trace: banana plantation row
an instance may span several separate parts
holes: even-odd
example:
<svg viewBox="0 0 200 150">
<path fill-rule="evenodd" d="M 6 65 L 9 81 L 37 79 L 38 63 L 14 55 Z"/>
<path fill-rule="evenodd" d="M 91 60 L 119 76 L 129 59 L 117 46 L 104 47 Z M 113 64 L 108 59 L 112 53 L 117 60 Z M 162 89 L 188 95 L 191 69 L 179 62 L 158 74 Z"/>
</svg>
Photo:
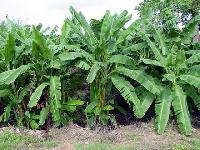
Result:
<svg viewBox="0 0 200 150">
<path fill-rule="evenodd" d="M 193 110 L 200 109 L 200 47 L 199 43 L 194 43 L 193 38 L 196 34 L 197 26 L 200 21 L 200 16 L 193 17 L 182 29 L 176 28 L 166 31 L 159 27 L 152 24 L 148 17 L 142 16 L 127 27 L 126 23 L 131 20 L 131 16 L 125 11 L 118 15 L 117 14 L 111 15 L 108 10 L 101 20 L 92 20 L 88 23 L 83 15 L 70 6 L 71 17 L 65 20 L 60 35 L 57 34 L 56 28 L 50 29 L 43 29 L 40 25 L 31 27 L 27 25 L 18 24 L 8 19 L 0 24 L 0 31 L 0 116 L 0 120 L 2 125 L 14 122 L 18 126 L 23 126 L 33 129 L 41 128 L 49 122 L 55 126 L 65 125 L 69 122 L 85 116 L 87 125 L 90 126 L 116 124 L 115 113 L 117 111 L 125 115 L 127 110 L 119 105 L 119 100 L 114 97 L 113 90 L 121 95 L 132 109 L 132 115 L 138 118 L 143 118 L 148 111 L 151 105 L 155 105 L 155 128 L 157 133 L 162 134 L 165 130 L 170 118 L 175 117 L 180 132 L 186 135 L 190 135 L 192 131 L 191 119 L 190 115 Z"/>
</svg>

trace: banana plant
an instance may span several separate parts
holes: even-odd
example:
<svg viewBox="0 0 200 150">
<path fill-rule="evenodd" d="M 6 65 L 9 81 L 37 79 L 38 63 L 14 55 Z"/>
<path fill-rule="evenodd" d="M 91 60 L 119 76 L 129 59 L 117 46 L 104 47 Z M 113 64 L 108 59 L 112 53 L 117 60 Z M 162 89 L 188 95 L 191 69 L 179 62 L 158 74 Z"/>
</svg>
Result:
<svg viewBox="0 0 200 150">
<path fill-rule="evenodd" d="M 186 55 L 186 50 L 187 44 L 191 43 L 194 35 L 191 31 L 196 29 L 197 24 L 200 20 L 200 16 L 196 16 L 198 17 L 193 18 L 190 22 L 182 31 L 176 32 L 176 36 L 170 37 L 163 33 L 163 35 L 159 29 L 155 27 L 151 24 L 144 21 L 140 29 L 141 36 L 148 44 L 154 56 L 154 59 L 150 58 L 144 58 L 140 60 L 144 63 L 149 66 L 154 66 L 162 72 L 159 78 L 161 80 L 163 88 L 162 92 L 158 96 L 155 102 L 155 111 L 156 115 L 155 124 L 156 130 L 160 135 L 164 132 L 168 122 L 171 110 L 172 107 L 176 117 L 179 128 L 181 133 L 186 135 L 190 135 L 192 131 L 191 126 L 191 122 L 187 104 L 187 96 L 190 96 L 192 93 L 187 94 L 185 90 L 185 86 L 189 85 L 195 88 L 200 89 L 200 77 L 198 72 L 193 68 L 199 65 L 200 59 L 199 54 L 190 56 Z M 195 96 L 191 96 L 196 104 L 199 104 L 196 99 L 198 94 L 193 89 L 192 91 L 197 95 Z M 149 30 L 152 30 L 150 34 L 149 35 Z"/>
<path fill-rule="evenodd" d="M 71 49 L 59 55 L 60 60 L 64 62 L 72 61 L 75 65 L 75 66 L 88 71 L 88 75 L 86 79 L 90 86 L 90 101 L 88 105 L 85 110 L 88 117 L 89 124 L 93 124 L 98 121 L 105 126 L 109 121 L 114 120 L 112 115 L 107 112 L 113 110 L 113 99 L 110 95 L 113 84 L 116 87 L 127 102 L 134 106 L 133 110 L 135 114 L 138 118 L 142 118 L 144 115 L 146 110 L 143 109 L 140 99 L 138 98 L 132 85 L 129 81 L 125 79 L 125 76 L 130 78 L 134 80 L 139 83 L 149 91 L 155 94 L 160 92 L 159 88 L 154 81 L 154 79 L 146 74 L 141 70 L 137 68 L 137 60 L 134 60 L 131 56 L 126 55 L 138 49 L 139 45 L 130 45 L 126 46 L 125 42 L 126 43 L 131 35 L 134 34 L 135 30 L 139 25 L 136 21 L 125 30 L 124 26 L 131 18 L 127 11 L 124 11 L 120 14 L 111 15 L 108 10 L 105 15 L 101 21 L 95 21 L 96 25 L 95 24 L 91 25 L 85 19 L 81 12 L 78 13 L 75 9 L 71 7 L 70 9 L 72 16 L 73 20 L 67 19 L 66 22 L 74 32 L 74 36 L 76 35 L 83 44 L 78 45 L 74 45 L 73 49 Z M 94 26 L 99 28 L 93 31 Z M 148 106 L 146 108 L 147 110 Z"/>
<path fill-rule="evenodd" d="M 22 40 L 17 40 L 17 36 L 22 33 L 23 33 L 24 30 L 28 30 L 28 28 L 17 25 L 13 25 L 15 24 L 11 22 L 6 22 L 7 27 L 3 29 L 7 32 L 5 32 L 1 34 L 1 40 L 2 44 L 1 45 L 2 47 L 0 53 L 1 57 L 0 58 L 0 75 L 1 79 L 0 84 L 1 93 L 0 95 L 1 99 L 5 105 L 5 110 L 1 117 L 1 121 L 7 122 L 10 118 L 11 114 L 14 114 L 16 121 L 18 126 L 23 126 L 23 121 L 24 115 L 23 111 L 26 109 L 26 105 L 24 99 L 26 99 L 25 97 L 28 93 L 28 80 L 25 80 L 28 78 L 28 74 L 31 66 L 27 61 L 28 60 L 27 55 L 21 53 L 20 49 L 25 49 L 27 48 L 21 46 L 22 42 Z M 12 28 L 7 28 L 9 27 L 8 25 L 12 26 Z M 15 32 L 12 31 L 14 30 Z"/>
</svg>

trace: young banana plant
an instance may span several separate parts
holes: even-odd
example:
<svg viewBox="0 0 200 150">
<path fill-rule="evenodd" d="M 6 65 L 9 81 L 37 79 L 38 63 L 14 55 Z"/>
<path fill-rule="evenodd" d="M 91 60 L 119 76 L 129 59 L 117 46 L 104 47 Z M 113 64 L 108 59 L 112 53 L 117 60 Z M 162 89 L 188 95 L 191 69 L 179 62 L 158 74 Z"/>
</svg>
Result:
<svg viewBox="0 0 200 150">
<path fill-rule="evenodd" d="M 136 50 L 139 45 L 124 46 L 124 43 L 127 42 L 128 36 L 134 33 L 139 24 L 136 22 L 131 25 L 125 30 L 124 26 L 131 18 L 131 17 L 126 10 L 119 15 L 111 15 L 108 10 L 100 23 L 96 21 L 98 24 L 99 29 L 93 31 L 90 25 L 83 16 L 81 12 L 78 12 L 71 7 L 70 10 L 74 20 L 67 19 L 66 22 L 74 32 L 75 35 L 78 36 L 82 43 L 82 45 L 63 53 L 59 55 L 60 60 L 65 62 L 74 60 L 73 61 L 77 67 L 87 70 L 90 70 L 88 72 L 87 80 L 90 85 L 90 102 L 85 111 L 90 118 L 89 121 L 95 122 L 97 117 L 101 124 L 107 124 L 109 120 L 113 120 L 109 113 L 107 112 L 114 109 L 112 103 L 110 93 L 113 85 L 119 90 L 121 94 L 127 102 L 134 106 L 134 111 L 136 116 L 140 118 L 144 116 L 146 110 L 143 109 L 141 102 L 137 96 L 135 92 L 134 88 L 129 81 L 125 79 L 125 76 L 135 80 L 148 90 L 154 94 L 161 92 L 159 88 L 155 83 L 152 77 L 148 76 L 141 70 L 136 67 L 136 62 L 137 61 L 125 54 L 126 53 Z M 148 109 L 148 105 L 145 101 L 146 107 L 144 108 Z"/>
<path fill-rule="evenodd" d="M 191 129 L 191 124 L 190 117 L 187 104 L 187 97 L 194 93 L 196 95 L 191 96 L 196 104 L 199 105 L 197 101 L 196 97 L 199 97 L 195 90 L 189 90 L 194 92 L 192 93 L 186 93 L 184 90 L 185 85 L 189 84 L 195 88 L 200 89 L 200 77 L 198 72 L 193 67 L 199 67 L 200 58 L 199 54 L 190 56 L 188 59 L 185 51 L 185 47 L 187 47 L 187 44 L 191 43 L 194 35 L 191 31 L 196 30 L 197 25 L 200 20 L 200 16 L 193 18 L 187 26 L 174 37 L 167 37 L 151 24 L 147 23 L 150 26 L 143 25 L 141 30 L 141 35 L 143 39 L 147 42 L 154 56 L 154 59 L 142 59 L 142 62 L 149 66 L 155 66 L 161 70 L 164 73 L 159 75 L 162 80 L 163 90 L 158 96 L 155 102 L 155 109 L 156 117 L 155 124 L 157 132 L 161 134 L 164 132 L 168 122 L 170 114 L 171 108 L 172 107 L 174 111 L 175 116 L 176 116 L 180 132 L 186 135 L 190 135 L 192 130 Z M 153 37 L 155 42 L 152 41 L 152 36 L 150 39 L 147 30 L 142 29 L 146 26 L 146 29 L 153 28 L 153 33 L 154 31 Z"/>
</svg>

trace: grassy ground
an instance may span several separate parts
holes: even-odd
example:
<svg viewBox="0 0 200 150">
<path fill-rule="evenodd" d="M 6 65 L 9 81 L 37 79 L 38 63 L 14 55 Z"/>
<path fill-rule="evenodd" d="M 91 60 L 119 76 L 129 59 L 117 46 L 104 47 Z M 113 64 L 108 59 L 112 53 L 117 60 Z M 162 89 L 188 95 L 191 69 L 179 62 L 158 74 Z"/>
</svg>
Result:
<svg viewBox="0 0 200 150">
<path fill-rule="evenodd" d="M 97 129 L 96 131 L 80 127 L 76 125 L 71 125 L 60 129 L 56 128 L 51 129 L 48 135 L 48 140 L 44 140 L 45 132 L 38 131 L 18 130 L 17 132 L 11 128 L 7 128 L 1 131 L 0 132 L 0 150 L 23 149 L 37 149 L 44 150 L 48 149 L 53 150 L 200 150 L 200 129 L 193 129 L 193 133 L 192 136 L 188 137 L 181 135 L 177 132 L 176 126 L 170 125 L 167 130 L 163 135 L 158 135 L 154 133 L 153 123 L 142 123 L 138 125 L 132 125 L 116 128 L 118 129 L 108 131 L 108 130 Z"/>
<path fill-rule="evenodd" d="M 10 131 L 12 130 L 5 130 L 1 132 L 0 137 L 0 150 L 4 150 L 25 149 L 32 149 L 41 148 L 48 149 L 54 147 L 56 147 L 58 142 L 51 141 L 47 140 L 43 140 L 37 137 L 23 134 L 19 133 L 14 133 Z"/>
</svg>

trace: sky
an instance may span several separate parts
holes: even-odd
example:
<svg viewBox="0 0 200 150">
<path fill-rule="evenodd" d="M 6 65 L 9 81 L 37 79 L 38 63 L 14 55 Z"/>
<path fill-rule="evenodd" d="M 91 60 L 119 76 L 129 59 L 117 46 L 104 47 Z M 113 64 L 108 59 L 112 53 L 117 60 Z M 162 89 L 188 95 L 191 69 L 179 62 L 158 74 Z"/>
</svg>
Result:
<svg viewBox="0 0 200 150">
<path fill-rule="evenodd" d="M 52 26 L 56 25 L 61 26 L 65 18 L 69 16 L 70 15 L 69 10 L 68 11 L 69 6 L 73 6 L 76 10 L 82 11 L 87 20 L 90 20 L 91 18 L 100 19 L 104 14 L 106 10 L 110 10 L 112 14 L 113 13 L 118 13 L 124 10 L 128 10 L 132 15 L 132 19 L 137 19 L 138 15 L 138 13 L 135 9 L 135 8 L 139 3 L 143 1 L 144 0 L 1 0 L 0 11 L 0 20 L 1 20 L 5 19 L 6 14 L 11 18 L 17 20 L 19 20 L 26 24 L 34 24 L 41 23 L 45 25 L 46 26 Z"/>
</svg>

